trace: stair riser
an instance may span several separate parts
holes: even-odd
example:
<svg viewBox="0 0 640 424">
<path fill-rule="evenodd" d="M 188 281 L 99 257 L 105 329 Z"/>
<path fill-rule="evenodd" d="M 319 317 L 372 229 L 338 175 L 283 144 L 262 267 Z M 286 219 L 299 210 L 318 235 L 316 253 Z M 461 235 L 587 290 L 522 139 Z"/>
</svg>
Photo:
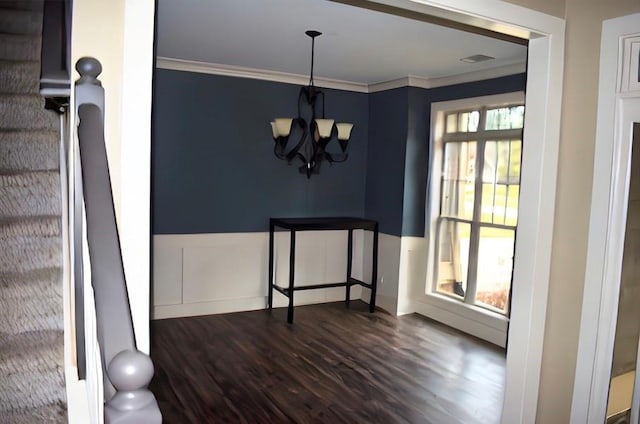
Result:
<svg viewBox="0 0 640 424">
<path fill-rule="evenodd" d="M 60 281 L 30 281 L 26 280 L 12 285 L 0 287 L 0 295 L 6 302 L 0 312 L 0 333 L 15 335 L 27 331 L 58 330 L 63 330 L 63 324 L 55 318 L 62 313 L 62 286 Z"/>
<path fill-rule="evenodd" d="M 39 60 L 40 52 L 40 40 L 36 37 L 25 35 L 0 34 L 0 59 L 18 61 L 34 61 Z"/>
<path fill-rule="evenodd" d="M 0 133 L 0 172 L 10 172 L 30 170 L 42 171 L 59 169 L 59 137 L 57 133 L 53 132 L 22 132 Z"/>
<path fill-rule="evenodd" d="M 21 93 L 26 93 L 35 94 L 39 92 L 39 78 L 40 70 L 37 62 L 6 62 L 0 62 L 0 93 L 16 94 Z"/>
<path fill-rule="evenodd" d="M 54 112 L 44 109 L 44 100 L 36 96 L 7 96 L 0 99 L 0 128 L 9 129 L 48 130 L 56 130 L 59 126 L 59 117 Z"/>
<path fill-rule="evenodd" d="M 61 235 L 61 186 L 59 169 L 60 119 L 56 113 L 44 109 L 44 100 L 39 93 L 42 17 L 44 0 L 0 0 L 0 424 L 67 423 L 64 375 L 64 329 L 62 282 L 63 253 Z"/>
<path fill-rule="evenodd" d="M 0 415 L 7 416 L 2 413 L 34 408 L 57 402 L 64 402 L 64 380 L 61 378 L 62 370 L 55 369 L 41 370 L 28 370 L 19 374 L 10 374 L 3 378 L 3 384 L 7 387 L 12 388 L 12 390 L 4 390 L 0 389 L 0 397 L 4 400 L 0 405 Z M 42 423 L 50 421 L 40 419 L 32 416 L 32 423 Z M 54 380 L 58 384 L 51 384 Z"/>
<path fill-rule="evenodd" d="M 42 26 L 42 14 L 38 12 L 34 11 L 10 9 L 0 9 L 0 33 L 13 34 L 40 34 Z M 3 2 L 0 2 L 0 7 L 4 7 Z"/>
<path fill-rule="evenodd" d="M 36 174 L 0 176 L 0 216 L 7 217 L 20 217 L 36 215 L 61 215 L 60 185 L 59 176 L 55 173 L 36 173 Z"/>
<path fill-rule="evenodd" d="M 60 266 L 62 258 L 62 251 L 61 242 L 59 237 L 51 237 L 47 238 L 41 237 L 20 237 L 7 241 L 3 240 L 6 244 L 0 254 L 0 273 L 5 273 L 28 272 L 43 268 L 50 268 Z"/>
</svg>

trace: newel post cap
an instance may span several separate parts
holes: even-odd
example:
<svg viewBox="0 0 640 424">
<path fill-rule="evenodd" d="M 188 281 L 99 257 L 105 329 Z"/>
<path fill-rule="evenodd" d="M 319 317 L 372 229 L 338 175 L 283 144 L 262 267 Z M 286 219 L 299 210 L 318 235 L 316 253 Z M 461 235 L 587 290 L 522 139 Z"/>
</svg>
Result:
<svg viewBox="0 0 640 424">
<path fill-rule="evenodd" d="M 139 351 L 125 350 L 118 353 L 110 362 L 107 370 L 109 379 L 115 388 L 119 391 L 133 391 L 146 388 L 153 376 L 154 372 L 153 364 L 149 356 Z"/>
<path fill-rule="evenodd" d="M 92 57 L 81 57 L 76 63 L 76 69 L 81 77 L 78 81 L 78 83 L 88 83 L 97 85 L 101 85 L 100 81 L 96 78 L 101 74 L 102 70 L 102 66 L 100 62 L 96 59 Z"/>
</svg>

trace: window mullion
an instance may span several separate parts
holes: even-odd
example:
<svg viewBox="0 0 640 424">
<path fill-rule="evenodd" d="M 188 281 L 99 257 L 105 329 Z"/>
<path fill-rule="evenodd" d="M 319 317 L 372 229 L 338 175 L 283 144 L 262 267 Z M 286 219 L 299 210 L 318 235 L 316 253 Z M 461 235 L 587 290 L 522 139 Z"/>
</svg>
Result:
<svg viewBox="0 0 640 424">
<path fill-rule="evenodd" d="M 478 267 L 478 258 L 479 236 L 480 232 L 479 223 L 481 219 L 482 191 L 482 170 L 484 166 L 484 155 L 486 140 L 478 138 L 476 141 L 476 167 L 475 172 L 474 195 L 473 221 L 471 225 L 470 235 L 469 260 L 467 282 L 466 290 L 464 300 L 465 303 L 474 304 L 476 296 L 476 283 Z M 484 106 L 480 111 L 479 128 L 485 129 L 486 109 Z"/>
</svg>

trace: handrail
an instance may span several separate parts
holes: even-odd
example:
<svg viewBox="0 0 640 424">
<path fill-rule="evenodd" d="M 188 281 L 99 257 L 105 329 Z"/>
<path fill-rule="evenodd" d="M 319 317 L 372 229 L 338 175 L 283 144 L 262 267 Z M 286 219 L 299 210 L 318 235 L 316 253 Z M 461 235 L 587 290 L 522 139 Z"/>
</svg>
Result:
<svg viewBox="0 0 640 424">
<path fill-rule="evenodd" d="M 68 102 L 71 87 L 70 78 L 70 49 L 72 1 L 68 0 L 60 1 L 45 1 L 43 7 L 42 42 L 41 54 L 40 93 L 46 98 L 59 108 L 61 103 Z"/>
<path fill-rule="evenodd" d="M 76 82 L 76 110 L 79 118 L 78 137 L 86 222 L 87 241 L 90 260 L 91 280 L 94 292 L 98 340 L 103 361 L 105 404 L 104 415 L 106 423 L 160 423 L 162 419 L 155 397 L 147 388 L 153 374 L 153 365 L 149 356 L 137 350 L 135 340 L 118 235 L 104 137 L 104 91 L 97 77 L 101 72 L 102 68 L 99 62 L 92 58 L 82 58 L 77 63 L 76 68 L 81 76 Z"/>
</svg>

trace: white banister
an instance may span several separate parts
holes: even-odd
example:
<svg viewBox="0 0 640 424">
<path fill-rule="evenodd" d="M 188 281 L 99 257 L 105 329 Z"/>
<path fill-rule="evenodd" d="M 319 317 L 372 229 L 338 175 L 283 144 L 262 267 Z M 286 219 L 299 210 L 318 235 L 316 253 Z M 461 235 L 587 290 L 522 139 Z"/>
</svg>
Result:
<svg viewBox="0 0 640 424">
<path fill-rule="evenodd" d="M 105 404 L 104 415 L 105 423 L 161 423 L 162 417 L 155 398 L 147 387 L 153 376 L 153 365 L 149 356 L 137 350 L 135 341 L 115 215 L 104 136 L 104 90 L 97 78 L 103 68 L 95 58 L 82 58 L 75 64 L 80 76 L 75 85 L 76 112 L 78 119 L 78 147 L 80 162 L 92 287 L 94 291 L 97 333 L 103 364 Z"/>
</svg>

